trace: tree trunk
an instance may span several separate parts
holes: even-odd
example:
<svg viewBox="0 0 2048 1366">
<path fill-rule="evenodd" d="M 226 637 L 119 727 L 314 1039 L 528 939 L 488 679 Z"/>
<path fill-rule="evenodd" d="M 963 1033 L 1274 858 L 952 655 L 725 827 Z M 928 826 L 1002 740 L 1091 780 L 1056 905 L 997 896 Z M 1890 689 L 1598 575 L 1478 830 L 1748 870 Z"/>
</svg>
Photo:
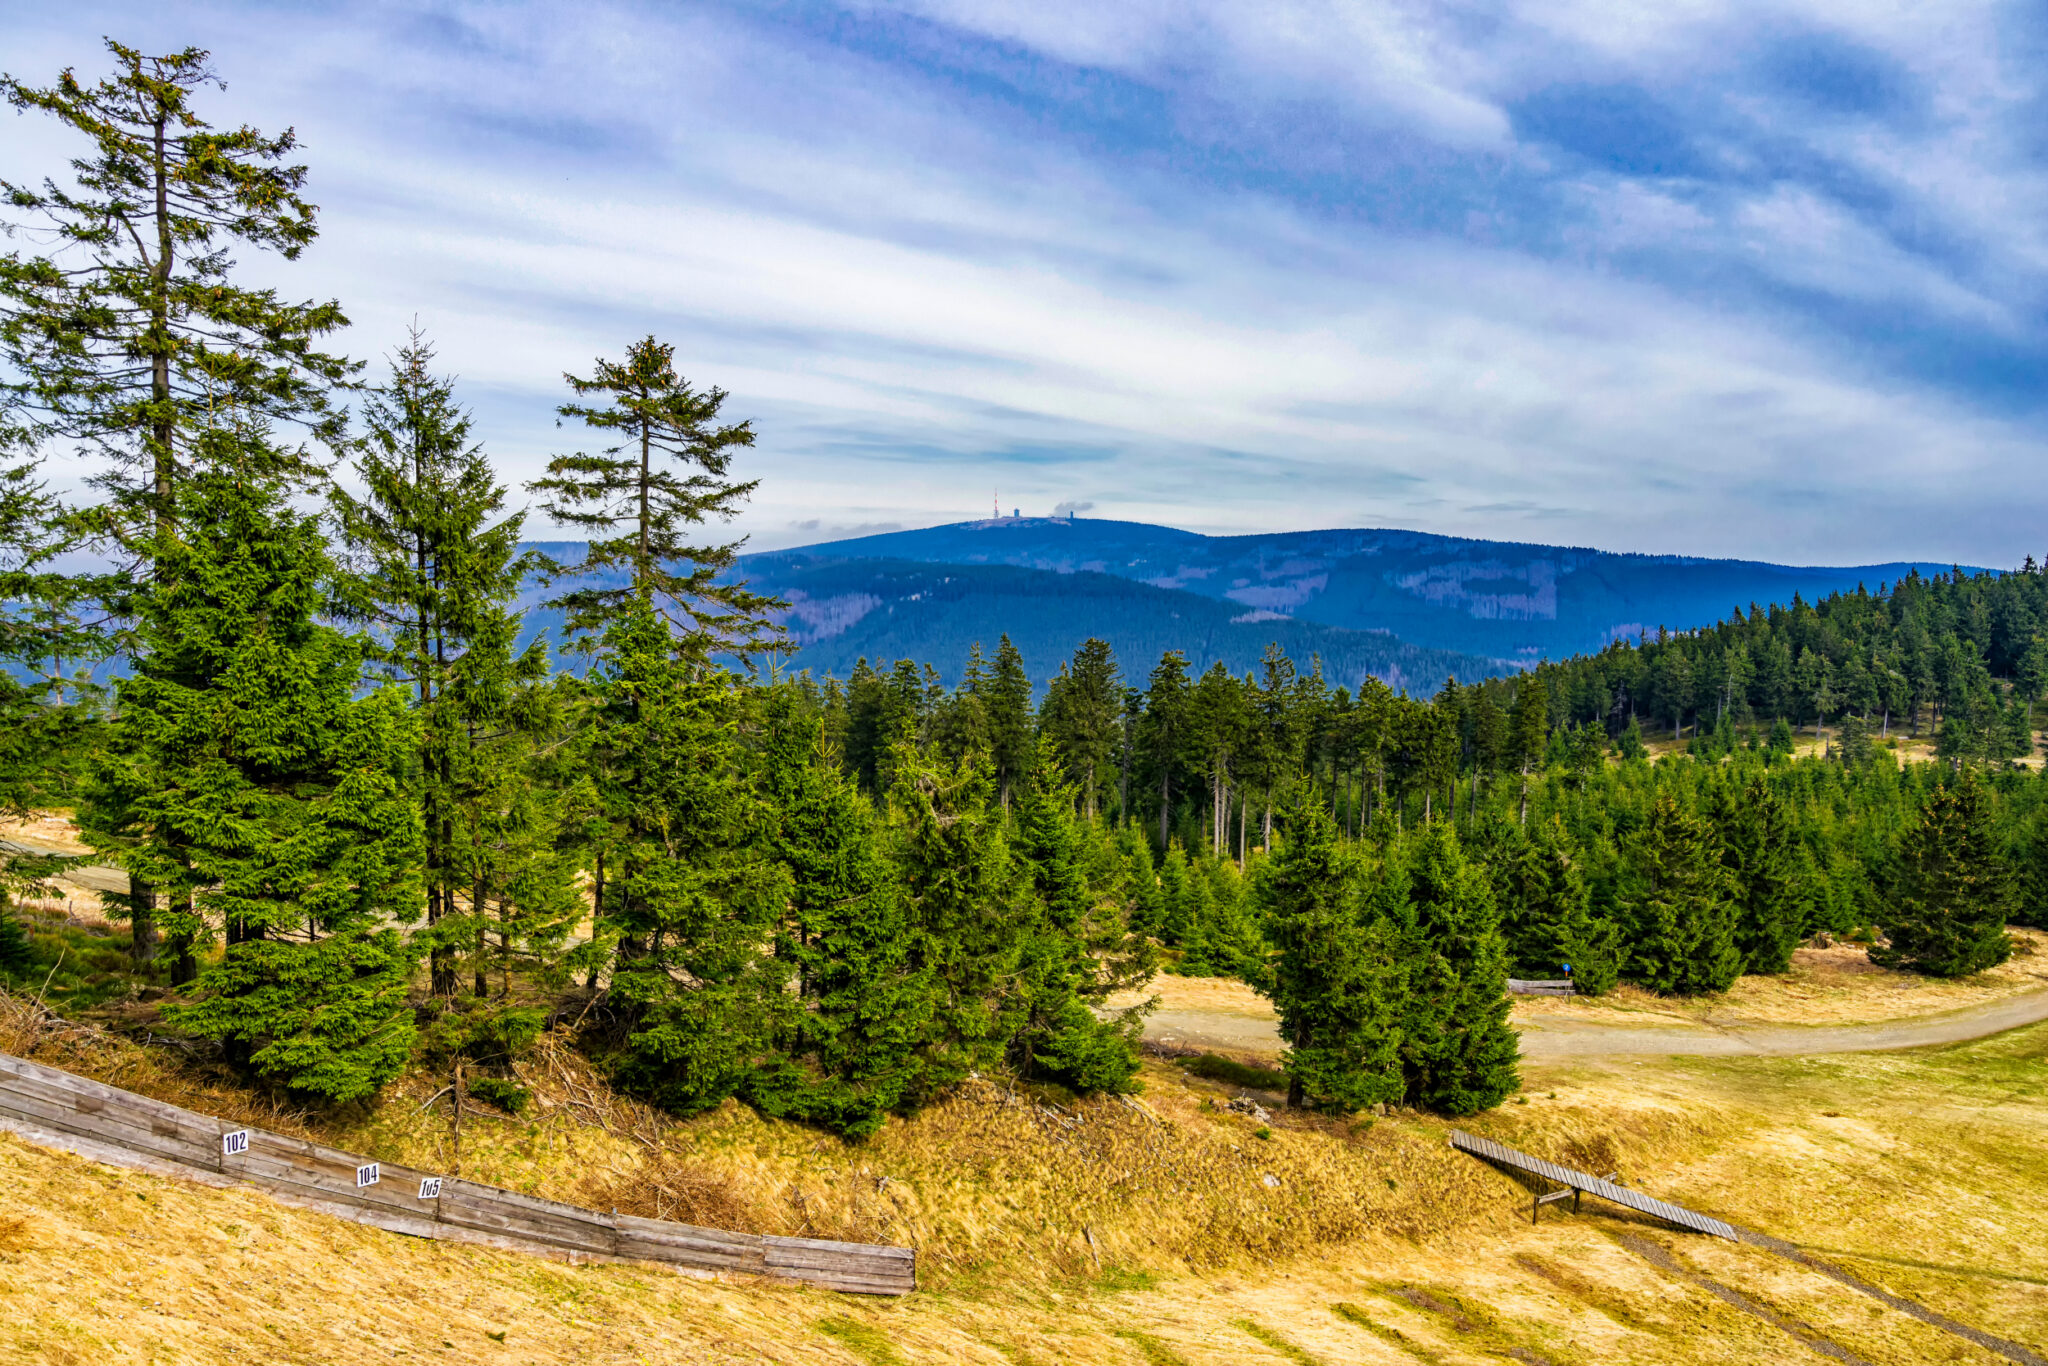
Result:
<svg viewBox="0 0 2048 1366">
<path fill-rule="evenodd" d="M 463 1071 L 462 1062 L 459 1055 L 454 1059 L 451 1089 L 451 1148 L 450 1175 L 459 1177 L 461 1170 L 461 1132 Z"/>
<path fill-rule="evenodd" d="M 190 894 L 182 896 L 179 909 L 187 914 L 179 918 L 180 928 L 170 936 L 166 948 L 171 957 L 170 983 L 174 988 L 188 985 L 197 979 L 198 971 L 193 949 L 192 933 L 189 928 L 191 907 Z M 239 927 L 231 922 L 224 929 L 231 933 Z"/>
<path fill-rule="evenodd" d="M 474 934 L 474 949 L 476 957 L 473 970 L 475 994 L 480 1000 L 488 997 L 488 966 L 486 936 L 486 925 L 484 913 L 485 883 L 480 873 L 472 885 L 470 909 L 475 921 Z"/>
<path fill-rule="evenodd" d="M 154 960 L 157 955 L 158 937 L 155 916 L 156 894 L 152 884 L 131 878 L 128 896 L 131 937 L 130 957 L 132 962 L 139 967 Z"/>
<path fill-rule="evenodd" d="M 1247 863 L 1246 832 L 1246 815 L 1247 805 L 1241 797 L 1238 803 L 1238 861 L 1241 873 L 1245 868 Z"/>
<path fill-rule="evenodd" d="M 649 572 L 651 555 L 649 539 L 651 464 L 651 422 L 643 418 L 640 424 L 640 475 L 638 483 L 638 536 L 636 576 L 639 580 L 638 587 L 643 601 L 652 602 L 652 584 Z"/>
<path fill-rule="evenodd" d="M 169 286 L 176 245 L 170 218 L 166 145 L 169 115 L 160 102 L 154 122 L 152 175 L 155 202 L 154 209 L 158 248 L 149 303 L 152 335 L 151 375 L 153 408 L 152 434 L 156 445 L 153 462 L 156 527 L 160 535 L 169 534 L 172 518 L 169 502 L 175 473 L 174 454 L 175 421 L 169 372 Z"/>
<path fill-rule="evenodd" d="M 1162 765 L 1160 818 L 1160 848 L 1163 855 L 1168 846 L 1169 833 L 1170 797 L 1170 772 Z"/>
<path fill-rule="evenodd" d="M 1128 802 L 1131 752 L 1130 726 L 1127 720 L 1124 729 L 1120 768 L 1118 812 L 1118 822 L 1120 826 L 1129 823 L 1129 806 Z"/>
</svg>

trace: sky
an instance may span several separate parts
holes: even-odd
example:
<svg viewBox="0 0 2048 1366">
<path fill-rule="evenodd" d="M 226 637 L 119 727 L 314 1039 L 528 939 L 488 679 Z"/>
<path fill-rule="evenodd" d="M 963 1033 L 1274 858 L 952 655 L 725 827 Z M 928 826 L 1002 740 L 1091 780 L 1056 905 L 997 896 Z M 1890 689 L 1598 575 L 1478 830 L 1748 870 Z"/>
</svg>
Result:
<svg viewBox="0 0 2048 1366">
<path fill-rule="evenodd" d="M 1803 563 L 1922 559 L 2005 566 L 2048 551 L 2048 6 L 1944 0 L 1308 4 L 1290 0 L 909 0 L 838 4 L 34 4 L 0 0 L 0 68 L 31 83 L 104 73 L 103 33 L 154 51 L 205 46 L 228 89 L 206 97 L 213 122 L 298 130 L 322 236 L 297 264 L 246 263 L 291 295 L 339 298 L 353 321 L 337 345 L 377 369 L 416 320 L 513 484 L 591 439 L 555 422 L 564 376 L 651 333 L 760 434 L 739 468 L 763 482 L 735 530 L 763 549 L 1019 510 L 1166 523 L 1215 534 L 1351 526 Z M 49 120 L 0 109 L 0 178 L 37 180 L 78 151 Z"/>
</svg>

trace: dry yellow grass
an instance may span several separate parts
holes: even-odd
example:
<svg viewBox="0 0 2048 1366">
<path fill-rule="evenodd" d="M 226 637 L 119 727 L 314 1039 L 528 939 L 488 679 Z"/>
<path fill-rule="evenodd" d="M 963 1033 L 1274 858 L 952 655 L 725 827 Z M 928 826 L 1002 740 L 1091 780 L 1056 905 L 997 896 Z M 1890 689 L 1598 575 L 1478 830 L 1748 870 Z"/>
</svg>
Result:
<svg viewBox="0 0 2048 1366">
<path fill-rule="evenodd" d="M 1772 976 L 1744 976 L 1726 994 L 1693 998 L 1663 997 L 1625 984 L 1603 997 L 1517 997 L 1512 1008 L 1515 1020 L 1562 1019 L 1611 1020 L 1623 1015 L 1629 1025 L 1766 1024 L 1823 1025 L 1895 1021 L 1984 1004 L 2048 987 L 2048 933 L 2015 926 L 2016 954 L 2008 962 L 1965 979 L 1949 981 L 1874 966 L 1861 945 L 1839 943 L 1827 948 L 1802 947 L 1795 952 L 1790 972 Z M 1161 976 L 1147 987 L 1111 998 L 1113 1008 L 1134 1005 L 1156 994 L 1163 1012 L 1197 1012 L 1235 1019 L 1276 1021 L 1272 1003 L 1235 979 Z"/>
<path fill-rule="evenodd" d="M 1780 1258 L 1662 1230 L 1623 1212 L 1546 1213 L 1533 1227 L 1522 1185 L 1446 1148 L 1444 1121 L 1405 1114 L 1365 1126 L 1284 1116 L 1264 1140 L 1250 1121 L 1209 1108 L 1229 1093 L 1164 1066 L 1147 1067 L 1146 1114 L 1109 1101 L 1047 1112 L 989 1085 L 852 1146 L 734 1108 L 677 1124 L 608 1097 L 569 1055 L 551 1055 L 527 1076 L 546 1105 L 532 1121 L 472 1121 L 465 1129 L 466 1172 L 553 1195 L 616 1193 L 623 1202 L 709 1201 L 757 1228 L 916 1242 L 929 1289 L 905 1302 L 866 1302 L 815 1291 L 691 1280 L 633 1267 L 584 1267 L 402 1238 L 271 1202 L 107 1168 L 0 1138 L 0 1362 L 688 1361 L 1212 1363 L 1482 1361 L 1681 1363 L 1814 1361 L 1812 1349 L 1617 1241 L 1647 1236 L 1694 1276 L 1706 1277 L 1876 1364 L 1998 1359 Z M 2048 1349 L 2048 1025 L 1949 1049 L 1815 1059 L 1665 1059 L 1532 1067 L 1525 1099 L 1464 1123 L 1527 1150 L 1625 1177 L 1646 1190 L 1821 1249 L 1857 1273 L 1983 1328 Z M 233 1092 L 118 1041 L 57 1034 L 35 1041 L 42 1057 L 186 1103 L 219 1110 Z M 370 1112 L 284 1120 L 372 1154 L 414 1160 L 445 1138 L 445 1118 L 418 1115 L 423 1079 Z M 0 1049 L 22 1040 L 19 1020 L 0 1014 Z"/>
<path fill-rule="evenodd" d="M 2048 934 L 2030 928 L 2014 927 L 2015 956 L 2003 964 L 1966 978 L 1950 981 L 1874 966 L 1862 945 L 1839 943 L 1827 948 L 1803 947 L 1795 951 L 1790 971 L 1774 976 L 1742 976 L 1729 991 L 1718 996 L 1662 997 L 1626 984 L 1604 997 L 1526 997 L 1515 1000 L 1515 1018 L 1605 1018 L 1617 1013 L 1647 1018 L 1629 1020 L 1631 1024 L 1654 1024 L 1660 1018 L 1676 1023 L 1760 1023 L 1814 1025 L 1887 1022 L 1985 1004 L 2024 992 L 2048 989 Z"/>
</svg>

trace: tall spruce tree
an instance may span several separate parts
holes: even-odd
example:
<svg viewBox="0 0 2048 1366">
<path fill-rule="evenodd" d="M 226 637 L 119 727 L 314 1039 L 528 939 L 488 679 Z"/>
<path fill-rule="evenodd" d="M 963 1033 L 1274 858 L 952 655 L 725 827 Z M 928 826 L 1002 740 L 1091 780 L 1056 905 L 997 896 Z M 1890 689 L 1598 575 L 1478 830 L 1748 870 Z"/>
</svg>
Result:
<svg viewBox="0 0 2048 1366">
<path fill-rule="evenodd" d="M 1743 972 L 1754 974 L 1782 973 L 1790 966 L 1791 956 L 1804 934 L 1804 911 L 1797 894 L 1797 865 L 1785 804 L 1760 775 L 1739 791 L 1723 790 L 1714 806 L 1713 815 L 1737 910 L 1734 941 L 1744 960 Z"/>
<path fill-rule="evenodd" d="M 934 1075 L 928 1065 L 940 1005 L 932 970 L 916 950 L 907 901 L 894 878 L 873 806 L 842 773 L 822 742 L 820 721 L 784 685 L 767 697 L 764 733 L 764 775 L 774 822 L 771 847 L 788 875 L 788 897 L 775 934 L 775 955 L 801 1007 L 780 1017 L 775 1051 L 758 1066 L 746 1084 L 745 1097 L 768 1113 L 815 1123 L 848 1137 L 865 1137 L 880 1127 L 886 1114 L 927 1098 L 945 1073 Z"/>
<path fill-rule="evenodd" d="M 71 161 L 70 185 L 0 182 L 0 194 L 21 217 L 7 229 L 27 229 L 50 244 L 47 254 L 0 253 L 0 396 L 34 417 L 35 435 L 67 442 L 105 499 L 79 513 L 75 524 L 93 535 L 108 567 L 81 577 L 80 590 L 135 620 L 134 596 L 162 582 L 178 510 L 177 487 L 221 453 L 238 474 L 319 479 L 303 445 L 206 439 L 221 427 L 264 430 L 291 425 L 323 441 L 339 438 L 343 420 L 331 397 L 356 367 L 319 346 L 347 322 L 337 302 L 289 302 L 275 287 L 246 283 L 238 253 L 254 251 L 294 261 L 317 236 L 316 208 L 303 197 L 307 168 L 290 163 L 296 136 L 212 127 L 198 110 L 198 92 L 221 83 L 197 47 L 155 57 L 108 39 L 115 74 L 91 84 L 67 69 L 47 88 L 0 75 L 0 92 L 18 111 L 44 113 L 74 132 L 89 149 Z M 131 869 L 127 911 L 138 958 L 153 955 L 159 890 Z M 193 948 L 171 932 L 173 981 L 189 980 Z M 193 924 L 192 906 L 174 900 L 168 914 L 183 925 Z M 120 784 L 100 785 L 108 801 Z"/>
<path fill-rule="evenodd" d="M 1115 991 L 1150 979 L 1155 965 L 1150 945 L 1130 934 L 1110 900 L 1096 897 L 1085 868 L 1082 831 L 1073 814 L 1075 795 L 1061 777 L 1051 743 L 1042 739 L 1036 750 L 1029 789 L 1018 807 L 1016 849 L 1031 883 L 1030 914 L 1021 927 L 1017 989 L 1023 998 L 1023 1020 L 1010 1048 L 1012 1065 L 1025 1074 L 1040 1074 L 1087 1093 L 1130 1091 L 1137 1071 L 1136 1046 L 1144 1009 L 1121 1011 L 1114 1020 L 1099 1020 L 1093 1012 Z"/>
<path fill-rule="evenodd" d="M 1736 942 L 1737 909 L 1717 834 L 1706 820 L 1681 806 L 1668 791 L 1657 796 L 1646 825 L 1628 840 L 1622 899 L 1630 941 L 1626 974 L 1648 989 L 1671 995 L 1725 991 L 1742 972 L 1744 957 Z"/>
<path fill-rule="evenodd" d="M 480 445 L 472 443 L 470 416 L 455 403 L 452 382 L 432 372 L 433 348 L 416 329 L 392 361 L 390 377 L 365 406 L 366 435 L 354 446 L 354 466 L 365 492 L 331 489 L 330 508 L 347 557 L 340 598 L 346 615 L 373 628 L 375 662 L 386 676 L 410 690 L 421 724 L 418 794 L 424 833 L 427 924 L 420 944 L 430 955 L 432 991 L 441 996 L 455 993 L 457 951 L 474 947 L 486 878 L 503 888 L 517 882 L 560 904 L 560 864 L 545 838 L 508 840 L 502 816 L 518 810 L 517 825 L 530 831 L 544 801 L 541 790 L 505 775 L 507 741 L 516 738 L 515 693 L 541 684 L 548 671 L 544 644 L 514 656 L 520 620 L 514 604 L 529 567 L 520 547 L 524 515 L 504 513 L 505 491 Z M 473 915 L 459 924 L 458 905 L 467 900 Z M 488 837 L 477 822 L 487 819 L 500 827 Z M 525 859 L 513 864 L 503 857 L 514 846 Z M 458 844 L 474 852 L 470 859 L 457 859 Z"/>
<path fill-rule="evenodd" d="M 1108 642 L 1091 637 L 1078 648 L 1072 661 L 1050 685 L 1041 716 L 1041 731 L 1056 747 L 1067 784 L 1073 789 L 1080 810 L 1092 820 L 1100 808 L 1102 795 L 1110 778 L 1119 736 L 1122 694 L 1116 662 Z"/>
<path fill-rule="evenodd" d="M 700 662 L 722 649 L 745 653 L 763 647 L 772 633 L 765 613 L 783 604 L 720 577 L 735 564 L 741 542 L 695 544 L 692 530 L 711 521 L 729 521 L 758 483 L 729 477 L 735 451 L 755 442 L 750 422 L 720 424 L 726 391 L 696 389 L 676 372 L 673 347 L 650 336 L 631 345 L 623 361 L 597 360 L 591 377 L 564 376 L 576 396 L 601 402 L 563 404 L 557 412 L 618 441 L 596 454 L 579 452 L 552 458 L 546 476 L 527 485 L 547 497 L 541 506 L 556 522 L 593 533 L 582 558 L 572 564 L 550 562 L 551 577 L 581 584 L 556 597 L 572 632 L 596 631 L 628 614 L 633 600 L 658 613 L 684 650 Z"/>
<path fill-rule="evenodd" d="M 295 260 L 317 235 L 315 207 L 303 197 L 307 168 L 287 163 L 297 147 L 293 132 L 268 137 L 252 127 L 216 130 L 199 114 L 193 97 L 206 86 L 223 86 L 200 48 L 155 57 L 108 39 L 116 74 L 89 86 L 68 69 L 47 89 L 0 76 L 0 92 L 17 110 L 46 113 L 79 134 L 93 149 L 72 161 L 73 185 L 0 183 L 8 202 L 55 243 L 52 255 L 0 255 L 0 347 L 16 376 L 7 386 L 53 433 L 107 464 L 96 478 L 110 496 L 104 528 L 148 562 L 148 531 L 175 514 L 172 496 L 182 474 L 208 455 L 194 435 L 234 412 L 246 422 L 299 423 L 324 440 L 339 436 L 342 419 L 329 397 L 355 367 L 318 349 L 319 339 L 347 325 L 338 303 L 285 303 L 275 288 L 243 284 L 236 274 L 238 248 Z M 234 452 L 238 468 L 258 459 L 270 475 L 301 471 L 303 451 L 268 441 Z"/>
<path fill-rule="evenodd" d="M 1014 987 L 1023 957 L 1023 938 L 1035 893 L 1013 858 L 993 782 L 987 769 L 974 763 L 943 769 L 905 745 L 896 760 L 898 779 L 888 793 L 893 840 L 892 875 L 907 901 L 912 971 L 929 976 L 937 1000 L 925 1076 L 934 1089 L 955 1084 L 974 1068 L 1002 1065 L 1009 1042 L 1020 1034 L 1029 1010 L 1029 1000 Z"/>
<path fill-rule="evenodd" d="M 1619 967 L 1619 929 L 1594 912 L 1582 857 L 1559 818 L 1552 817 L 1521 839 L 1510 842 L 1498 857 L 1496 883 L 1502 910 L 1502 930 L 1515 971 L 1526 978 L 1551 979 L 1567 969 L 1578 993 L 1597 996 L 1614 988 Z"/>
<path fill-rule="evenodd" d="M 1257 884 L 1274 952 L 1268 992 L 1279 1015 L 1290 1103 L 1347 1112 L 1402 1099 L 1405 1089 L 1401 1058 L 1410 965 L 1402 927 L 1408 912 L 1399 873 L 1367 892 L 1354 856 L 1344 848 L 1334 822 L 1317 793 L 1305 789 L 1283 815 L 1280 847 Z"/>
<path fill-rule="evenodd" d="M 1164 652 L 1149 678 L 1138 730 L 1138 746 L 1144 772 L 1157 787 L 1158 846 L 1162 852 L 1168 850 L 1176 779 L 1185 771 L 1190 734 L 1190 684 L 1186 657 L 1179 649 Z"/>
<path fill-rule="evenodd" d="M 990 753 L 999 802 L 1006 810 L 1019 792 L 1031 762 L 1033 735 L 1032 688 L 1020 653 L 1006 633 L 1001 636 L 986 695 Z"/>
<path fill-rule="evenodd" d="M 1414 958 L 1402 1053 L 1410 1103 L 1458 1116 L 1494 1107 L 1520 1087 L 1518 1036 L 1509 1021 L 1506 947 L 1500 935 L 1497 903 L 1483 870 L 1465 857 L 1454 827 L 1443 821 L 1419 828 L 1403 852 L 1412 920 L 1409 952 Z"/>
<path fill-rule="evenodd" d="M 134 671 L 116 685 L 123 732 L 139 781 L 119 807 L 134 843 L 125 856 L 135 874 L 173 893 L 173 933 L 191 946 L 220 924 L 227 940 L 223 958 L 198 977 L 198 1002 L 166 1009 L 173 1022 L 225 1043 L 230 1057 L 284 1088 L 337 1102 L 364 1098 L 403 1068 L 413 1036 L 406 952 L 391 924 L 418 914 L 419 824 L 405 793 L 417 740 L 411 715 L 394 691 L 357 695 L 362 647 L 317 620 L 330 568 L 316 521 L 291 511 L 282 485 L 205 472 L 175 492 L 180 537 L 160 544 L 167 572 L 159 588 L 139 599 Z M 213 440 L 257 440 L 217 433 Z"/>
<path fill-rule="evenodd" d="M 1957 977 L 1984 970 L 2011 957 L 2012 941 L 2004 929 L 2012 892 L 2010 872 L 1995 841 L 1986 791 L 1972 774 L 1937 789 L 1927 798 L 1919 818 L 1902 836 L 1891 893 L 1881 923 L 1886 942 L 1869 950 L 1871 961 L 1887 966 L 1902 966 L 1938 977 Z"/>
<path fill-rule="evenodd" d="M 607 824 L 604 929 L 618 936 L 619 953 L 610 984 L 611 1007 L 631 1025 L 616 1071 L 623 1084 L 672 1112 L 686 1115 L 714 1106 L 739 1089 L 774 1037 L 790 1004 L 769 949 L 787 894 L 787 874 L 766 845 L 770 815 L 737 737 L 745 698 L 732 675 L 705 669 L 676 651 L 669 623 L 648 603 L 630 597 L 606 629 L 591 682 L 596 703 L 590 761 L 594 786 Z"/>
</svg>

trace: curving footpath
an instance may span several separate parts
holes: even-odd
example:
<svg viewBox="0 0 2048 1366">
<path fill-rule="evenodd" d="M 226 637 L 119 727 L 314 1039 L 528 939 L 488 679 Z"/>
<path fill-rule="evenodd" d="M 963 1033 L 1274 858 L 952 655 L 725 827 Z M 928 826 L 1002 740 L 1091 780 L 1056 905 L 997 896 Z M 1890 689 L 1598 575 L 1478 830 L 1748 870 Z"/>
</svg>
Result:
<svg viewBox="0 0 2048 1366">
<path fill-rule="evenodd" d="M 1520 1023 L 1522 1057 L 1531 1060 L 1617 1056 L 1787 1056 L 1905 1049 L 1969 1041 L 2048 1020 L 2048 988 L 1976 1006 L 1902 1020 L 1854 1025 L 1814 1026 L 1666 1025 L 1644 1026 L 1549 1018 Z M 1277 1054 L 1281 1046 L 1275 1019 L 1231 1012 L 1175 1009 L 1158 1011 L 1146 1021 L 1145 1039 L 1163 1044 Z"/>
</svg>

